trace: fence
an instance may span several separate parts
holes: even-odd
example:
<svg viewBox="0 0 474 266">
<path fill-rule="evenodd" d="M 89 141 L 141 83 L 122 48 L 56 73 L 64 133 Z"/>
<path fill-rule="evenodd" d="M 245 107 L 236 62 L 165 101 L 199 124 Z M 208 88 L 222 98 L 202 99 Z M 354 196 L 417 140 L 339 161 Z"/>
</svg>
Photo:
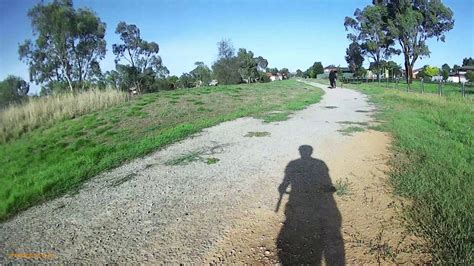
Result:
<svg viewBox="0 0 474 266">
<path fill-rule="evenodd" d="M 474 83 L 470 82 L 464 83 L 453 83 L 441 81 L 434 81 L 414 80 L 409 86 L 406 81 L 400 78 L 388 78 L 377 80 L 379 79 L 357 78 L 346 78 L 341 79 L 342 83 L 358 84 L 363 83 L 376 83 L 387 88 L 402 89 L 406 90 L 408 92 L 433 93 L 435 93 L 441 96 L 446 95 L 459 94 L 464 97 L 468 96 L 474 96 Z"/>
</svg>

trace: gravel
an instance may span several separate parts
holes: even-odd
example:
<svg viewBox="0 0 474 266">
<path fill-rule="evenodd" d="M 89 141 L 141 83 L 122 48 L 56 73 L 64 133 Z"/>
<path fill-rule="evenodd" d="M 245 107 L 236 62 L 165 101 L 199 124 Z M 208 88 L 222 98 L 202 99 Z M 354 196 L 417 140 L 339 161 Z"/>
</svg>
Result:
<svg viewBox="0 0 474 266">
<path fill-rule="evenodd" d="M 286 164 L 298 156 L 298 146 L 305 144 L 314 146 L 314 156 L 321 158 L 332 150 L 318 148 L 321 144 L 335 138 L 346 138 L 337 131 L 345 126 L 340 121 L 370 122 L 373 109 L 363 94 L 347 89 L 327 89 L 325 85 L 310 83 L 324 89 L 326 93 L 321 102 L 293 114 L 289 120 L 275 123 L 264 123 L 254 118 L 243 118 L 217 125 L 178 143 L 90 179 L 77 191 L 28 209 L 0 225 L 0 262 L 13 262 L 44 261 L 38 254 L 52 254 L 46 259 L 61 263 L 97 263 L 154 262 L 171 263 L 202 262 L 207 253 L 233 226 L 236 220 L 246 215 L 247 208 L 274 208 L 278 193 L 277 188 L 281 180 Z M 196 151 L 203 158 L 218 158 L 217 164 L 206 164 L 205 160 L 197 160 L 185 165 L 167 165 L 169 161 Z M 264 137 L 244 137 L 250 132 L 269 132 Z M 28 258 L 18 258 L 18 254 L 30 254 Z"/>
</svg>

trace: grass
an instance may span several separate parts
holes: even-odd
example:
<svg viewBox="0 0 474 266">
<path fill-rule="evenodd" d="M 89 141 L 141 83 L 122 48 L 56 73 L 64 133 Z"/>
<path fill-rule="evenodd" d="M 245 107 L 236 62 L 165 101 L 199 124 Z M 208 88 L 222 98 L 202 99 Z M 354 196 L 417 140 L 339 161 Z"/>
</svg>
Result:
<svg viewBox="0 0 474 266">
<path fill-rule="evenodd" d="M 249 132 L 243 137 L 264 137 L 269 136 L 272 134 L 269 132 L 263 131 L 265 132 Z"/>
<path fill-rule="evenodd" d="M 456 94 L 440 97 L 435 94 L 427 94 L 409 93 L 398 90 L 381 88 L 374 84 L 348 84 L 347 86 L 359 89 L 370 96 L 371 100 L 382 109 L 377 118 L 385 122 L 377 127 L 390 133 L 394 136 L 393 149 L 394 156 L 390 162 L 391 166 L 390 179 L 397 193 L 410 199 L 412 203 L 404 209 L 408 225 L 411 230 L 429 241 L 435 263 L 460 264 L 471 264 L 474 260 L 474 105 L 474 100 L 470 97 L 463 98 Z"/>
<path fill-rule="evenodd" d="M 439 83 L 425 82 L 423 84 L 418 80 L 414 80 L 410 87 L 410 92 L 433 94 L 439 94 Z M 366 83 L 365 82 L 366 86 L 371 86 L 380 88 L 393 89 L 397 89 L 403 91 L 407 91 L 407 85 L 405 81 L 400 80 L 399 84 L 392 82 L 381 82 L 380 85 L 377 81 L 373 82 Z M 442 90 L 442 94 L 446 96 L 461 96 L 461 84 L 457 83 L 443 83 L 441 88 Z M 471 83 L 465 83 L 465 92 L 467 97 L 474 98 L 474 85 Z"/>
<path fill-rule="evenodd" d="M 304 108 L 308 105 L 319 101 L 323 93 L 321 90 L 293 80 L 287 80 L 261 84 L 235 85 L 176 90 L 143 95 L 98 111 L 94 109 L 85 114 L 53 120 L 19 135 L 14 135 L 7 141 L 0 144 L 0 163 L 2 167 L 0 174 L 0 220 L 5 219 L 35 204 L 78 188 L 81 183 L 103 171 L 120 165 L 129 160 L 139 157 L 196 133 L 205 128 L 227 121 L 246 116 L 263 117 L 273 111 L 288 113 Z M 239 99 L 229 95 L 240 95 Z M 170 97 L 174 102 L 170 104 Z"/>
<path fill-rule="evenodd" d="M 88 113 L 110 107 L 127 101 L 128 97 L 126 93 L 120 92 L 113 90 L 91 90 L 86 92 L 74 94 L 59 94 L 54 96 L 34 98 L 23 104 L 10 106 L 6 109 L 0 111 L 0 144 L 6 142 L 11 139 L 20 137 L 23 134 L 40 127 L 48 126 L 58 121 L 75 118 Z"/>
<path fill-rule="evenodd" d="M 206 164 L 211 165 L 211 164 L 215 164 L 220 161 L 219 160 L 218 158 L 210 157 L 212 158 L 207 158 L 206 160 Z"/>
<path fill-rule="evenodd" d="M 339 130 L 338 131 L 342 133 L 342 135 L 348 136 L 353 134 L 352 133 L 365 131 L 365 128 L 358 126 L 349 126 Z"/>
<path fill-rule="evenodd" d="M 341 196 L 341 197 L 349 194 L 350 181 L 349 183 L 348 179 L 340 179 L 335 182 L 336 195 Z"/>
<path fill-rule="evenodd" d="M 179 165 L 186 165 L 193 162 L 198 161 L 202 159 L 201 154 L 201 152 L 197 152 L 193 151 L 195 152 L 190 152 L 187 154 L 182 155 L 178 157 L 168 161 L 164 164 L 169 165 L 176 166 Z"/>
</svg>

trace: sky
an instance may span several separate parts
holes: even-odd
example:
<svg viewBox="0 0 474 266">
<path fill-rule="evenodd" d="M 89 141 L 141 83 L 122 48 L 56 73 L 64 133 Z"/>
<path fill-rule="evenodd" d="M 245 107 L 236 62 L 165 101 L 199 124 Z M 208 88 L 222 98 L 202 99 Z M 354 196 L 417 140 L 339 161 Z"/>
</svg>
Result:
<svg viewBox="0 0 474 266">
<path fill-rule="evenodd" d="M 217 42 L 223 39 L 230 39 L 236 49 L 243 47 L 254 52 L 255 56 L 262 56 L 269 61 L 269 67 L 286 68 L 293 72 L 298 69 L 305 70 L 316 61 L 321 61 L 325 67 L 330 64 L 346 66 L 345 51 L 349 44 L 343 24 L 345 16 L 352 16 L 356 8 L 362 8 L 371 3 L 371 0 L 271 0 L 193 0 L 75 0 L 73 5 L 77 8 L 89 7 L 107 24 L 107 54 L 101 65 L 103 71 L 114 69 L 114 56 L 112 52 L 112 44 L 120 42 L 114 28 L 121 21 L 131 24 L 135 24 L 141 29 L 141 36 L 144 40 L 157 42 L 160 47 L 159 54 L 172 75 L 178 76 L 193 69 L 195 61 L 202 61 L 210 67 L 217 58 Z M 34 38 L 27 11 L 42 0 L 0 0 L 0 80 L 11 74 L 29 79 L 27 65 L 18 58 L 18 45 L 27 39 Z M 474 7 L 473 0 L 446 0 L 442 2 L 454 12 L 455 28 L 446 34 L 446 42 L 438 42 L 434 39 L 427 41 L 431 52 L 430 57 L 419 59 L 414 67 L 420 67 L 426 64 L 440 66 L 447 62 L 451 67 L 455 64 L 461 65 L 464 57 L 474 57 Z M 403 56 L 394 56 L 392 60 L 403 65 Z M 33 94 L 39 90 L 39 86 L 32 85 Z M 368 67 L 368 59 L 364 64 Z"/>
</svg>

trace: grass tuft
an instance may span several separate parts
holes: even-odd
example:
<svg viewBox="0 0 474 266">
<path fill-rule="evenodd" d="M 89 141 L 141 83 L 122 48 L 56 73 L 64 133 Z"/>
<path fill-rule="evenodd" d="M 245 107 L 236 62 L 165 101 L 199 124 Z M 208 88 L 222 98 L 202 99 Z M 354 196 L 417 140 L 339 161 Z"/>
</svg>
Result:
<svg viewBox="0 0 474 266">
<path fill-rule="evenodd" d="M 269 132 L 249 132 L 243 137 L 264 137 L 269 136 L 272 134 Z"/>
<path fill-rule="evenodd" d="M 341 197 L 349 194 L 349 191 L 350 183 L 347 178 L 345 179 L 340 179 L 336 181 L 335 185 L 336 191 L 336 195 L 341 196 Z"/>
</svg>

